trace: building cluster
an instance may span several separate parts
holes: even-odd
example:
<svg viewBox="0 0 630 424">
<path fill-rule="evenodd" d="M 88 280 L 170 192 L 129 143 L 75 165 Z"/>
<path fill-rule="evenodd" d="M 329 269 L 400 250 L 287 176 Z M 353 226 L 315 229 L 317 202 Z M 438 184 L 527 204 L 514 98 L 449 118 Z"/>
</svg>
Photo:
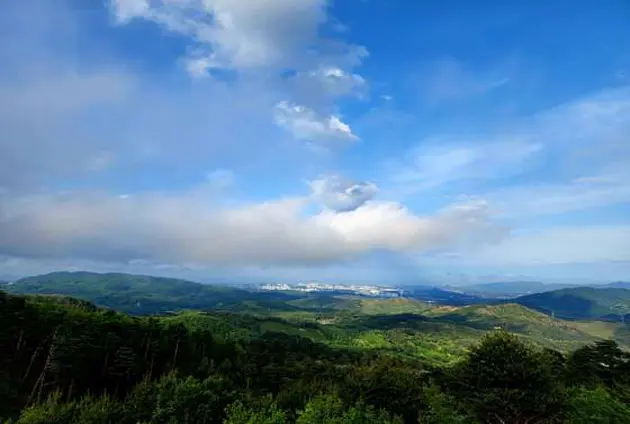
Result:
<svg viewBox="0 0 630 424">
<path fill-rule="evenodd" d="M 286 291 L 315 292 L 339 292 L 359 295 L 379 297 L 397 297 L 402 296 L 402 290 L 396 288 L 367 285 L 358 285 L 356 284 L 348 285 L 325 283 L 310 282 L 308 283 L 298 283 L 294 284 L 278 283 L 267 283 L 260 286 L 261 290 Z"/>
</svg>

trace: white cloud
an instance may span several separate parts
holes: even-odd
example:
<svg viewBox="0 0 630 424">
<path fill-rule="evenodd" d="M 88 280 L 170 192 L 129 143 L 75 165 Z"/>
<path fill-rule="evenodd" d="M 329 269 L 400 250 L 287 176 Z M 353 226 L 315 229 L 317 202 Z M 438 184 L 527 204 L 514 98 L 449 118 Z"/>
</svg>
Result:
<svg viewBox="0 0 630 424">
<path fill-rule="evenodd" d="M 367 202 L 365 205 L 354 210 L 342 213 L 336 213 L 332 211 L 325 211 L 315 218 L 321 222 L 324 222 L 341 235 L 349 246 L 362 249 L 366 246 L 400 252 L 452 248 L 459 244 L 468 242 L 473 239 L 480 243 L 479 235 L 483 235 L 483 241 L 491 241 L 504 235 L 504 229 L 499 226 L 491 225 L 488 221 L 488 211 L 483 203 L 478 203 L 455 206 L 442 211 L 438 217 L 422 217 L 415 215 L 407 208 L 397 202 Z"/>
<path fill-rule="evenodd" d="M 108 262 L 124 262 L 142 260 L 158 263 L 217 265 L 256 265 L 332 263 L 347 260 L 375 249 L 389 249 L 397 251 L 415 251 L 444 248 L 472 238 L 486 241 L 493 227 L 483 206 L 448 209 L 434 216 L 422 217 L 395 203 L 369 202 L 350 212 L 325 211 L 312 216 L 304 215 L 310 198 L 291 198 L 227 209 L 219 206 L 216 201 L 196 194 L 166 195 L 157 193 L 136 195 L 125 198 L 95 193 L 69 193 L 57 195 L 35 195 L 3 199 L 0 215 L 0 255 L 8 257 L 43 258 L 74 258 Z"/>
<path fill-rule="evenodd" d="M 136 17 L 139 17 L 147 15 L 149 11 L 149 0 L 111 0 L 112 7 L 114 8 L 116 14 L 116 18 L 119 22 L 124 23 Z"/>
<path fill-rule="evenodd" d="M 113 0 L 110 5 L 119 23 L 128 23 L 135 18 L 149 20 L 169 30 L 189 37 L 197 44 L 195 64 L 189 66 L 197 75 L 210 68 L 222 68 L 242 70 L 269 67 L 294 67 L 309 60 L 309 48 L 317 44 L 320 26 L 327 22 L 327 0 L 202 0 L 154 0 L 150 2 L 139 0 Z"/>
<path fill-rule="evenodd" d="M 191 85 L 164 83 L 178 78 L 170 68 L 156 73 L 145 73 L 136 68 L 137 62 L 113 56 L 107 40 L 85 28 L 82 14 L 63 1 L 54 7 L 44 1 L 31 2 L 11 2 L 2 6 L 0 31 L 3 39 L 12 40 L 11 48 L 0 49 L 0 60 L 4 65 L 0 73 L 0 185 L 3 190 L 34 189 L 43 185 L 51 187 L 81 177 L 84 185 L 90 185 L 90 170 L 107 171 L 100 181 L 106 185 L 115 172 L 128 181 L 147 181 L 147 175 L 177 175 L 178 182 L 186 172 L 198 175 L 211 168 L 248 166 L 262 173 L 267 169 L 280 172 L 291 172 L 294 179 L 307 161 L 320 173 L 323 169 L 304 153 L 303 146 L 288 142 L 290 135 L 297 134 L 312 143 L 357 139 L 351 129 L 334 110 L 330 96 L 324 101 L 305 97 L 302 103 L 290 102 L 283 121 L 289 131 L 280 134 L 271 114 L 280 100 L 293 98 L 289 84 L 264 72 L 243 72 L 233 85 L 210 79 L 194 81 Z M 254 27 L 267 19 L 272 42 L 278 25 L 302 31 L 301 20 L 312 18 L 305 10 L 318 10 L 315 2 L 208 2 L 213 9 L 237 16 L 240 25 L 255 19 Z M 135 2 L 121 0 L 111 6 L 125 22 L 139 15 L 157 13 L 192 19 L 191 25 L 204 24 L 204 15 L 186 16 L 202 3 L 190 0 L 168 1 Z M 348 75 L 366 53 L 363 49 L 340 42 L 316 39 L 321 54 L 300 64 L 302 72 L 322 68 L 323 64 Z M 203 73 L 212 57 L 201 51 L 196 57 L 191 45 L 191 54 L 200 61 L 195 72 Z M 77 39 L 92 47 L 89 52 L 75 47 Z M 161 36 L 153 34 L 145 43 L 161 43 Z M 262 142 L 267 148 L 250 154 Z M 275 19 L 289 21 L 275 26 Z"/>
<path fill-rule="evenodd" d="M 282 101 L 276 105 L 274 112 L 274 119 L 276 124 L 288 131 L 298 139 L 313 141 L 340 140 L 351 141 L 359 139 L 352 131 L 349 125 L 343 122 L 339 117 L 334 115 L 324 116 L 318 114 L 313 110 L 301 105 L 292 104 L 286 101 Z"/>
<path fill-rule="evenodd" d="M 324 67 L 311 73 L 312 76 L 321 80 L 327 90 L 338 96 L 345 95 L 353 93 L 358 95 L 365 86 L 367 82 L 360 75 L 347 72 L 338 67 Z"/>
<path fill-rule="evenodd" d="M 292 77 L 288 79 L 293 93 L 293 97 L 298 101 L 320 101 L 325 104 L 326 102 L 337 98 L 349 96 L 360 99 L 364 98 L 367 92 L 368 86 L 367 82 L 362 76 L 358 74 L 335 65 L 321 65 L 316 69 L 298 73 Z"/>
<path fill-rule="evenodd" d="M 323 178 L 312 181 L 310 185 L 313 192 L 313 196 L 325 205 L 329 209 L 339 212 L 350 211 L 356 209 L 372 199 L 378 192 L 378 188 L 374 183 L 368 182 L 359 182 L 336 175 L 328 175 Z"/>
</svg>

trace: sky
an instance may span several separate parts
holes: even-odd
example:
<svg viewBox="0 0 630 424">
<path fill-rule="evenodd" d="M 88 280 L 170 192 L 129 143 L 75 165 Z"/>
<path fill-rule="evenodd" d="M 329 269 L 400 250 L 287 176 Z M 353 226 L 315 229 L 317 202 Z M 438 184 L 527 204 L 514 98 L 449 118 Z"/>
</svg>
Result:
<svg viewBox="0 0 630 424">
<path fill-rule="evenodd" d="M 626 0 L 584 1 L 229 0 L 0 0 L 0 276 L 23 276 L 58 270 L 120 271 L 226 282 L 312 281 L 463 284 L 480 281 L 521 280 L 605 282 L 630 279 L 630 3 Z"/>
</svg>

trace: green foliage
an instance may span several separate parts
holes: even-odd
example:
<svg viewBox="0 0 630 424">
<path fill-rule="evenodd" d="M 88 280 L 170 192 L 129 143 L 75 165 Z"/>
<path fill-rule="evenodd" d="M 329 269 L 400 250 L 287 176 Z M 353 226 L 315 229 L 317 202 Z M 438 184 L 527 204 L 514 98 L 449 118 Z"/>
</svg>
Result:
<svg viewBox="0 0 630 424">
<path fill-rule="evenodd" d="M 210 378 L 200 381 L 192 377 L 180 379 L 172 373 L 160 379 L 155 388 L 156 394 L 152 417 L 148 423 L 172 423 L 191 424 L 212 422 L 213 418 L 222 414 L 227 402 L 226 395 L 221 378 Z"/>
<path fill-rule="evenodd" d="M 120 422 L 123 418 L 123 411 L 120 404 L 113 399 L 107 396 L 96 397 L 86 396 L 81 399 L 66 403 L 62 402 L 60 393 L 56 392 L 51 394 L 44 403 L 32 406 L 24 410 L 18 419 L 17 424 L 106 424 Z"/>
<path fill-rule="evenodd" d="M 297 419 L 296 424 L 361 424 L 365 423 L 384 424 L 397 424 L 403 422 L 398 418 L 393 418 L 385 411 L 376 409 L 375 407 L 359 402 L 350 408 L 346 408 L 340 398 L 334 395 L 319 395 L 310 401 L 306 406 Z"/>
<path fill-rule="evenodd" d="M 566 424 L 581 424 L 585 423 L 594 424 L 626 424 L 630 423 L 630 405 L 621 401 L 613 396 L 606 389 L 599 387 L 591 389 L 581 387 L 571 390 L 568 397 L 569 401 Z"/>
<path fill-rule="evenodd" d="M 456 398 L 453 397 L 434 386 L 426 386 L 423 391 L 424 402 L 426 405 L 425 409 L 422 411 L 418 421 L 419 424 L 474 424 L 475 418 L 458 410 L 459 406 Z"/>
<path fill-rule="evenodd" d="M 601 340 L 566 354 L 526 342 L 527 338 L 499 331 L 476 342 L 486 332 L 483 326 L 514 313 L 514 322 L 522 323 L 532 335 L 538 326 L 550 329 L 565 325 L 519 306 L 503 305 L 437 309 L 418 314 L 361 314 L 359 301 L 355 312 L 334 315 L 335 322 L 321 323 L 323 315 L 312 314 L 310 320 L 218 312 L 184 312 L 159 316 L 132 316 L 99 308 L 90 303 L 69 298 L 8 295 L 0 291 L 0 417 L 22 423 L 114 423 L 118 424 L 227 423 L 441 423 L 508 422 L 512 423 L 593 422 L 623 422 L 630 398 L 630 355 L 613 340 Z M 549 331 L 543 337 L 561 337 Z"/>
<path fill-rule="evenodd" d="M 603 384 L 610 388 L 630 387 L 630 353 L 623 351 L 613 340 L 606 340 L 578 349 L 570 354 L 567 361 L 567 378 L 569 382 L 575 385 L 582 385 L 591 387 L 595 387 Z M 630 401 L 630 395 L 624 392 L 625 399 Z"/>
<path fill-rule="evenodd" d="M 464 400 L 482 421 L 492 421 L 516 423 L 521 422 L 541 422 L 554 419 L 560 416 L 564 406 L 564 390 L 555 377 L 554 369 L 548 359 L 539 352 L 526 345 L 516 337 L 505 332 L 501 331 L 485 337 L 481 343 L 472 349 L 467 359 L 458 366 L 453 375 L 455 388 L 459 397 Z"/>
<path fill-rule="evenodd" d="M 285 412 L 279 409 L 275 402 L 272 401 L 268 396 L 262 403 L 252 407 L 245 406 L 243 402 L 239 400 L 232 404 L 227 409 L 227 416 L 223 424 L 284 424 L 288 422 L 287 417 Z"/>
</svg>

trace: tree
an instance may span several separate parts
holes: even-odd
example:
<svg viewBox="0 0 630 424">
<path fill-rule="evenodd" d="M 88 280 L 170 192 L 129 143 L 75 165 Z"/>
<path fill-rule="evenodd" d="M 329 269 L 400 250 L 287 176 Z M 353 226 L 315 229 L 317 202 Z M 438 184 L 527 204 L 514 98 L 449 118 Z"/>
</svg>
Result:
<svg viewBox="0 0 630 424">
<path fill-rule="evenodd" d="M 160 380 L 156 385 L 156 403 L 151 422 L 158 423 L 174 422 L 186 424 L 221 422 L 225 405 L 230 402 L 225 398 L 230 396 L 223 388 L 222 379 L 211 377 L 201 382 L 191 377 L 179 379 L 175 374 L 171 373 Z"/>
<path fill-rule="evenodd" d="M 567 371 L 569 382 L 574 385 L 587 385 L 593 387 L 603 384 L 609 387 L 621 385 L 630 385 L 630 354 L 621 350 L 617 343 L 612 340 L 603 340 L 576 350 L 569 357 L 567 361 Z"/>
<path fill-rule="evenodd" d="M 503 331 L 499 331 L 484 337 L 480 344 L 472 348 L 468 356 L 455 371 L 452 383 L 459 398 L 474 411 L 480 420 L 492 423 L 536 423 L 547 422 L 559 419 L 564 407 L 564 392 L 560 383 L 554 376 L 554 371 L 547 357 L 527 346 L 518 338 Z"/>
</svg>

